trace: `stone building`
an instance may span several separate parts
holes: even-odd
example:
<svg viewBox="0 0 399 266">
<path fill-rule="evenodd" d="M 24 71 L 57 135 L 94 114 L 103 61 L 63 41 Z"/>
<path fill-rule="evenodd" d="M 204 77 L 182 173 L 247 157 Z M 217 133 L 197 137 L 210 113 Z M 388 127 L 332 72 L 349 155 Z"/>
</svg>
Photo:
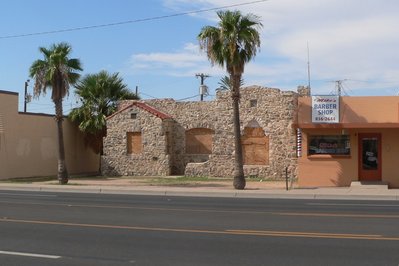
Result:
<svg viewBox="0 0 399 266">
<path fill-rule="evenodd" d="M 229 91 L 218 91 L 215 100 L 203 102 L 178 102 L 172 99 L 136 101 L 126 101 L 121 104 L 118 112 L 107 118 L 107 136 L 104 140 L 104 154 L 102 158 L 102 174 L 107 175 L 155 175 L 159 176 L 174 175 L 225 177 L 233 176 L 234 164 L 234 140 L 232 116 L 232 103 Z M 292 125 L 295 121 L 298 95 L 308 92 L 303 88 L 298 89 L 298 93 L 290 91 L 282 91 L 277 89 L 253 86 L 241 89 L 240 110 L 242 141 L 244 160 L 244 171 L 246 176 L 260 177 L 268 179 L 279 179 L 284 178 L 286 168 L 291 177 L 295 177 L 297 161 L 296 154 L 296 133 Z"/>
</svg>

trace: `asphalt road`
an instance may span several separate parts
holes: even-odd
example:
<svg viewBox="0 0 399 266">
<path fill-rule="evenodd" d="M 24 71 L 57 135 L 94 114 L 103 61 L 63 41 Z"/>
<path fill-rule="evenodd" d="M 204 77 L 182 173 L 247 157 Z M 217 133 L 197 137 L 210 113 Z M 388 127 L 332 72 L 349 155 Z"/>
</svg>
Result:
<svg viewBox="0 0 399 266">
<path fill-rule="evenodd" d="M 356 265 L 399 265 L 399 203 L 392 201 L 356 201 L 328 200 L 211 198 L 113 195 L 95 194 L 0 191 L 0 265 L 190 265 Z"/>
</svg>

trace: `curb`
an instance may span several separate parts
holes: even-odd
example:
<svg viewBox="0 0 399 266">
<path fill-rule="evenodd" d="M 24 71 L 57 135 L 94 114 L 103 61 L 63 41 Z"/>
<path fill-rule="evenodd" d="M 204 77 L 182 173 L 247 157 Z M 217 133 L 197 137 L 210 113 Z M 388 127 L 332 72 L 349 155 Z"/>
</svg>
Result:
<svg viewBox="0 0 399 266">
<path fill-rule="evenodd" d="M 298 191 L 291 190 L 287 191 L 266 190 L 248 191 L 245 190 L 241 191 L 231 190 L 233 191 L 223 191 L 219 190 L 211 191 L 178 190 L 160 188 L 148 189 L 135 189 L 123 187 L 104 187 L 100 186 L 82 187 L 69 187 L 53 185 L 38 186 L 34 185 L 16 185 L 0 184 L 0 190 L 15 191 L 55 192 L 60 193 L 80 193 L 103 194 L 118 195 L 116 194 L 127 195 L 139 195 L 162 196 L 173 196 L 196 197 L 213 197 L 236 198 L 248 198 L 281 199 L 304 199 L 327 200 L 380 200 L 399 201 L 399 193 L 390 195 L 384 194 L 366 193 L 371 191 L 363 192 L 363 194 L 329 193 Z"/>
<path fill-rule="evenodd" d="M 327 194 L 319 192 L 293 191 L 294 190 L 286 191 L 267 190 L 247 191 L 246 190 L 240 191 L 224 191 L 220 190 L 208 191 L 204 190 L 198 191 L 192 189 L 182 190 L 167 189 L 163 188 L 141 189 L 135 189 L 123 187 L 88 186 L 75 187 L 71 186 L 68 187 L 55 185 L 19 185 L 0 184 L 0 190 L 17 191 L 53 192 L 64 193 L 81 193 L 104 194 L 137 195 L 185 197 L 212 197 L 235 198 L 282 199 L 303 199 L 326 200 L 382 200 L 399 201 L 399 194 L 394 194 L 390 195 L 384 194 L 378 194 L 366 193 L 362 194 L 332 193 Z"/>
</svg>

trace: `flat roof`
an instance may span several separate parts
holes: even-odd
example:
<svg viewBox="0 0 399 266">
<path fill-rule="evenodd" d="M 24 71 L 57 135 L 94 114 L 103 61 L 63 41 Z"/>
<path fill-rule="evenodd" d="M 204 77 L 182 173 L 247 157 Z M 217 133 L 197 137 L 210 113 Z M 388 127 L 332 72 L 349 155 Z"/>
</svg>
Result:
<svg viewBox="0 0 399 266">
<path fill-rule="evenodd" d="M 10 91 L 0 90 L 0 93 L 3 94 L 17 95 L 17 97 L 19 93 Z"/>
</svg>

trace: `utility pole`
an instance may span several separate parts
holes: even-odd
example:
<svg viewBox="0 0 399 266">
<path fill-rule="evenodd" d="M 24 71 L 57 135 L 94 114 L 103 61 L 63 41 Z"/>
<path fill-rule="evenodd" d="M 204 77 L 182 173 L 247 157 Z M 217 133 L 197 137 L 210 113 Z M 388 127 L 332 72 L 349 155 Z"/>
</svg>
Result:
<svg viewBox="0 0 399 266">
<path fill-rule="evenodd" d="M 343 81 L 346 81 L 346 79 L 342 80 L 337 80 L 335 81 L 337 90 L 337 95 L 340 96 L 341 96 L 343 90 L 343 86 L 342 85 Z"/>
<path fill-rule="evenodd" d="M 197 73 L 199 74 L 196 74 L 197 79 L 199 77 L 201 78 L 200 91 L 200 101 L 203 101 L 204 90 L 203 89 L 205 85 L 204 84 L 204 80 L 208 77 L 210 76 L 202 73 Z"/>
<path fill-rule="evenodd" d="M 28 84 L 30 80 L 29 79 L 25 81 L 24 100 L 24 111 L 26 114 L 27 110 L 27 105 L 29 96 L 27 92 Z"/>
</svg>

